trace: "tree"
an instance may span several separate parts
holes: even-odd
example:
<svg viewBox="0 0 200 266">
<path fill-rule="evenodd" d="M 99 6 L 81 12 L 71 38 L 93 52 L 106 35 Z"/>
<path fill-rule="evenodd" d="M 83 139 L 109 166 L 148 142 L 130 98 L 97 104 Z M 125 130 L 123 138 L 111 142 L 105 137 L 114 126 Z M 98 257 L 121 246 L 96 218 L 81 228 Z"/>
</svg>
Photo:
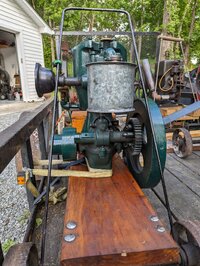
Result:
<svg viewBox="0 0 200 266">
<path fill-rule="evenodd" d="M 73 5 L 70 0 L 27 0 L 46 22 L 51 24 L 52 27 L 59 27 L 61 15 L 63 8 L 71 6 L 94 7 L 116 8 L 121 9 L 122 8 L 130 12 L 134 24 L 135 30 L 144 31 L 161 31 L 164 35 L 180 36 L 186 40 L 185 47 L 187 62 L 189 64 L 191 57 L 200 57 L 200 46 L 199 42 L 200 36 L 199 37 L 200 24 L 199 26 L 197 15 L 200 11 L 200 0 L 143 0 L 139 1 L 129 0 L 131 1 L 123 0 L 73 0 Z M 126 16 L 117 14 L 103 14 L 95 13 L 71 12 L 66 15 L 65 28 L 67 30 L 95 29 L 100 30 L 110 29 L 119 30 L 129 30 Z M 172 48 L 167 41 L 164 45 L 162 55 L 167 50 L 172 50 Z M 74 45 L 81 40 L 78 37 L 70 43 L 70 46 Z M 50 47 L 50 40 L 48 40 L 49 44 L 45 47 Z"/>
</svg>

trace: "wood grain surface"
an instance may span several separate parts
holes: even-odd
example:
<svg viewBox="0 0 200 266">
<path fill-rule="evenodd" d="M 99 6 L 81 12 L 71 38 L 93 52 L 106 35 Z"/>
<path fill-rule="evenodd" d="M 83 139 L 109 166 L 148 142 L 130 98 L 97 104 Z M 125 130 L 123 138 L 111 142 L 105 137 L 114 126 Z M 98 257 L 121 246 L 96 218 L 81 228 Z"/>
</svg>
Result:
<svg viewBox="0 0 200 266">
<path fill-rule="evenodd" d="M 151 216 L 156 214 L 145 195 L 143 193 L 119 156 L 113 158 L 113 174 L 112 178 L 91 179 L 76 177 L 69 177 L 68 194 L 64 224 L 64 232 L 61 251 L 61 266 L 114 266 L 128 265 L 132 266 L 137 265 L 152 265 L 173 264 L 179 262 L 179 250 L 176 244 L 172 239 L 169 232 L 159 233 L 156 226 L 163 226 L 160 221 L 156 222 L 151 221 Z M 70 243 L 64 242 L 64 236 L 68 234 L 76 234 L 76 239 Z M 72 230 L 67 229 L 65 225 L 71 220 L 77 223 L 76 229 Z M 84 166 L 75 166 L 73 170 L 84 170 Z"/>
</svg>

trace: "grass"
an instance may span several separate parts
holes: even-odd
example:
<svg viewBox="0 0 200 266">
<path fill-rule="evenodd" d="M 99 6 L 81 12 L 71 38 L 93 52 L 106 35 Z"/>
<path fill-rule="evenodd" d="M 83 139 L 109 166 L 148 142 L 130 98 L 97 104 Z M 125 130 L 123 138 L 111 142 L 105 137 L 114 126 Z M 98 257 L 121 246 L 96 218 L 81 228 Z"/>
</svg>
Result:
<svg viewBox="0 0 200 266">
<path fill-rule="evenodd" d="M 4 254 L 6 254 L 10 248 L 11 247 L 16 244 L 17 244 L 16 241 L 13 240 L 13 239 L 9 239 L 5 241 L 2 245 L 2 249 Z"/>
</svg>

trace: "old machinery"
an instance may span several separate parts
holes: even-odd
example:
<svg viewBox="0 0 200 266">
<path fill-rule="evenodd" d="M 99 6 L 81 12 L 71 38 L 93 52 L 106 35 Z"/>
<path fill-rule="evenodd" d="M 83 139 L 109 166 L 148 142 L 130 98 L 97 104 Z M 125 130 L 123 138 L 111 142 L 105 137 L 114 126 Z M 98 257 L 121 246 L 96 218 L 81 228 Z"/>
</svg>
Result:
<svg viewBox="0 0 200 266">
<path fill-rule="evenodd" d="M 144 76 L 147 86 L 149 90 L 149 95 L 160 104 L 168 106 L 179 104 L 187 105 L 191 104 L 199 99 L 199 89 L 198 78 L 199 68 L 193 69 L 195 70 L 185 72 L 183 46 L 182 42 L 185 40 L 169 36 L 159 35 L 157 41 L 157 48 L 159 48 L 156 52 L 157 56 L 155 66 L 155 72 L 152 74 L 150 66 L 148 59 L 142 59 L 142 65 Z M 175 54 L 172 60 L 168 58 L 171 56 L 169 51 L 165 51 L 165 59 L 161 59 L 162 55 L 161 55 L 163 41 L 169 41 L 177 44 L 180 49 L 180 53 L 182 54 L 182 59 L 173 59 L 177 56 Z"/>
<path fill-rule="evenodd" d="M 3 100 L 7 98 L 8 93 L 9 93 L 11 88 L 10 87 L 10 77 L 7 71 L 0 66 L 0 99 Z"/>
<path fill-rule="evenodd" d="M 157 82 L 154 81 L 157 79 L 153 78 L 153 77 L 148 59 L 144 59 L 142 62 L 144 76 L 146 80 L 147 85 L 151 93 L 149 94 L 151 95 L 153 99 L 157 100 L 158 102 L 163 101 L 172 101 L 176 104 L 179 100 L 181 95 L 181 92 L 184 86 L 184 73 L 183 71 L 184 69 L 182 60 L 163 60 L 156 64 L 156 68 L 155 72 L 158 75 Z"/>
<path fill-rule="evenodd" d="M 156 160 L 154 145 L 152 141 L 150 122 L 147 114 L 147 110 L 144 101 L 141 99 L 135 100 L 134 87 L 135 65 L 127 62 L 127 53 L 125 49 L 121 44 L 114 40 L 108 39 L 104 39 L 99 42 L 95 42 L 91 40 L 86 40 L 73 48 L 74 78 L 69 77 L 59 76 L 59 86 L 62 87 L 67 84 L 68 86 L 76 85 L 81 110 L 87 110 L 88 114 L 82 131 L 79 135 L 74 128 L 70 127 L 64 128 L 62 135 L 54 135 L 53 154 L 62 154 L 64 160 L 75 160 L 78 152 L 84 154 L 90 167 L 96 169 L 112 169 L 112 158 L 115 153 L 123 151 L 124 156 L 129 168 L 141 187 L 152 187 L 158 184 L 160 177 Z M 149 100 L 150 107 L 152 114 L 154 126 L 158 126 L 159 130 L 156 130 L 157 140 L 163 170 L 165 164 L 166 152 L 165 132 L 160 113 L 156 104 Z M 55 79 L 53 72 L 43 68 L 37 63 L 35 72 L 36 80 L 36 89 L 39 96 L 42 96 L 44 92 L 49 92 L 54 89 Z M 112 113 L 119 114 L 124 113 L 128 115 L 127 123 L 124 129 L 119 129 L 118 122 L 113 116 Z M 139 165 L 139 157 L 144 157 L 143 166 Z"/>
<path fill-rule="evenodd" d="M 200 233 L 199 229 L 200 225 L 199 221 L 182 220 L 184 221 L 176 221 L 174 225 L 175 239 L 179 245 L 181 249 L 181 264 L 182 266 L 193 265 L 199 265 L 200 259 Z"/>
<path fill-rule="evenodd" d="M 161 114 L 157 105 L 153 100 L 148 98 L 137 51 L 133 26 L 131 22 L 130 14 L 124 10 L 110 9 L 69 7 L 63 10 L 60 31 L 60 41 L 58 49 L 58 59 L 53 63 L 56 67 L 56 73 L 37 64 L 35 70 L 35 82 L 38 96 L 54 91 L 54 104 L 48 162 L 44 160 L 39 161 L 48 164 L 48 169 L 41 168 L 27 169 L 27 176 L 36 175 L 47 176 L 47 187 L 36 200 L 41 198 L 44 192 L 46 197 L 42 233 L 40 266 L 47 265 L 45 256 L 49 194 L 51 184 L 51 177 L 69 177 L 68 188 L 68 196 L 64 221 L 64 231 L 61 242 L 60 265 L 81 265 L 85 266 L 102 265 L 178 265 L 195 266 L 199 261 L 199 244 L 194 237 L 196 229 L 180 222 L 174 225 L 163 174 L 166 156 L 166 144 L 164 124 Z M 63 29 L 65 14 L 71 11 L 116 12 L 127 16 L 131 32 L 132 42 L 136 57 L 137 65 L 127 61 L 127 52 L 123 45 L 112 39 L 103 39 L 98 42 L 91 39 L 85 40 L 72 49 L 74 73 L 73 77 L 64 76 L 61 72 L 61 50 Z M 58 89 L 64 90 L 68 86 L 75 86 L 79 99 L 79 107 L 86 115 L 82 131 L 78 131 L 75 127 L 68 126 L 63 129 L 62 134 L 55 134 L 57 98 Z M 157 184 L 161 181 L 164 194 L 163 203 L 166 207 L 171 228 L 172 237 L 157 216 L 150 203 L 140 188 L 154 188 Z M 135 97 L 135 72 L 138 68 L 144 97 Z M 24 262 L 34 251 L 31 244 L 24 248 L 26 254 Z M 127 118 L 123 126 L 119 126 L 121 113 Z M 61 155 L 63 160 L 53 160 L 53 155 Z M 172 77 L 177 81 L 176 64 Z M 187 234 L 188 239 L 182 238 L 182 231 Z M 172 79 L 165 77 L 169 86 Z M 54 163 L 61 169 L 52 169 Z M 64 107 L 68 109 L 71 106 L 66 103 Z M 13 260 L 16 266 L 16 261 L 13 255 Z M 38 260 L 34 265 L 39 265 Z M 37 260 L 37 254 L 33 257 Z M 25 239 L 29 240 L 28 234 Z M 72 161 L 67 163 L 62 161 Z M 33 265 L 30 261 L 28 265 Z"/>
<path fill-rule="evenodd" d="M 184 68 L 183 61 L 181 60 L 162 60 L 161 62 L 160 60 L 159 69 L 157 64 L 155 74 L 157 71 L 157 67 L 158 69 L 158 77 L 157 92 L 163 99 L 167 94 L 171 100 L 175 100 L 176 101 L 180 98 L 181 90 L 184 85 Z"/>
<path fill-rule="evenodd" d="M 184 128 L 180 128 L 178 129 L 177 129 L 173 132 L 172 141 L 173 148 L 176 155 L 181 158 L 184 158 L 192 154 L 193 146 L 192 138 L 188 130 Z"/>
</svg>

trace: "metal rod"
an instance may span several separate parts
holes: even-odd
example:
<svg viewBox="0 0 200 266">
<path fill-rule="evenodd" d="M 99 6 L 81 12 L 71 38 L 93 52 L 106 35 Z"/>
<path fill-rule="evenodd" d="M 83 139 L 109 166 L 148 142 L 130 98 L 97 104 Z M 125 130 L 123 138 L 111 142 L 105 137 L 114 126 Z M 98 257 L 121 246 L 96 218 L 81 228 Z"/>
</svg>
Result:
<svg viewBox="0 0 200 266">
<path fill-rule="evenodd" d="M 99 36 L 112 35 L 127 36 L 131 36 L 131 32 L 127 32 L 111 31 L 78 31 L 63 31 L 63 36 Z M 135 36 L 156 36 L 160 34 L 160 32 L 134 32 Z M 60 32 L 59 31 L 55 31 L 55 36 L 59 36 L 60 34 Z"/>
<path fill-rule="evenodd" d="M 47 223 L 48 213 L 49 199 L 50 183 L 52 164 L 52 154 L 53 150 L 54 132 L 56 124 L 56 113 L 57 101 L 58 87 L 60 68 L 60 64 L 57 64 L 56 69 L 55 88 L 54 96 L 53 111 L 52 123 L 51 134 L 50 142 L 49 161 L 48 169 L 47 186 L 46 190 L 45 209 L 45 215 L 43 220 L 42 229 L 42 234 L 41 253 L 41 258 L 40 262 L 42 266 L 44 266 L 45 252 L 46 235 Z M 61 31 L 59 44 L 58 51 L 58 60 L 60 60 L 61 56 L 61 47 L 62 35 L 63 21 L 62 19 L 61 27 Z"/>
<path fill-rule="evenodd" d="M 29 242 L 31 241 L 30 236 L 34 226 L 36 216 L 36 212 L 37 208 L 38 205 L 33 205 L 33 206 L 30 217 L 28 223 L 26 230 L 25 235 L 23 239 L 23 242 Z M 45 178 L 44 176 L 43 176 L 40 182 L 38 190 L 40 194 L 41 193 L 43 189 Z"/>
<path fill-rule="evenodd" d="M 154 188 L 151 188 L 152 191 L 155 195 L 160 201 L 163 205 L 166 209 L 166 205 L 163 199 L 159 194 Z M 173 219 L 174 218 L 177 222 L 178 219 L 176 215 L 172 212 Z"/>
<path fill-rule="evenodd" d="M 163 171 L 162 173 L 162 168 L 159 154 L 157 145 L 156 140 L 155 132 L 151 115 L 150 110 L 150 106 L 149 108 L 147 93 L 145 87 L 142 70 L 141 71 L 141 66 L 139 60 L 136 43 L 134 36 L 134 31 L 133 26 L 131 22 L 131 18 L 129 13 L 128 12 L 124 12 L 127 14 L 131 30 L 132 34 L 133 44 L 135 52 L 136 60 L 138 64 L 138 67 L 142 85 L 144 95 L 145 103 L 146 105 L 151 127 L 154 145 L 155 146 L 156 156 L 158 161 L 159 169 L 161 175 L 161 179 L 165 201 L 167 209 L 168 215 L 169 220 L 172 234 L 173 237 L 174 235 L 173 228 L 173 224 L 172 215 L 169 202 L 166 186 Z"/>
</svg>

